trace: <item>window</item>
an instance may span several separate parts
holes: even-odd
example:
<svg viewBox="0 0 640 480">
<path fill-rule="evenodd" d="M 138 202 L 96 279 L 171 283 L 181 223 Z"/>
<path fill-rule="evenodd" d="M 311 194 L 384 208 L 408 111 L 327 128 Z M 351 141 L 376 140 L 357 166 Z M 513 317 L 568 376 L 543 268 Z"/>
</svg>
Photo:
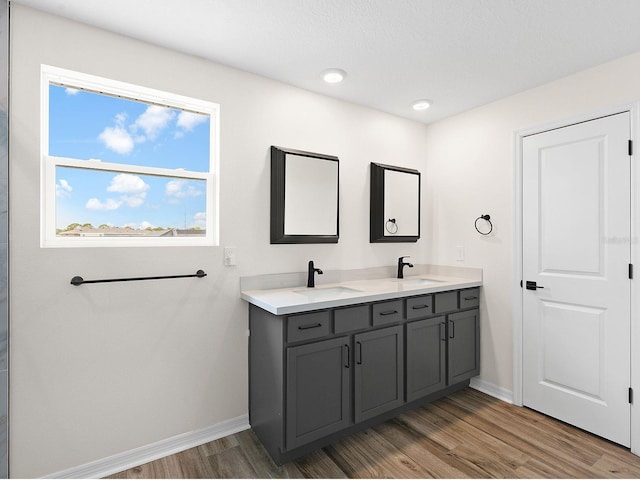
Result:
<svg viewBox="0 0 640 480">
<path fill-rule="evenodd" d="M 109 246 L 218 245 L 218 199 L 219 106 L 213 103 L 43 65 L 42 70 L 42 247 Z"/>
</svg>

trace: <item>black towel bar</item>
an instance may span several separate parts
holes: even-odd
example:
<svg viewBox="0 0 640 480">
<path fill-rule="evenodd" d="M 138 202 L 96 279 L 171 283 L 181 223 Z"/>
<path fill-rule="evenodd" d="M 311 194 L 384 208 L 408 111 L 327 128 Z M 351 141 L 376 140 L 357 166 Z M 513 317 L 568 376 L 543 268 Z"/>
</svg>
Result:
<svg viewBox="0 0 640 480">
<path fill-rule="evenodd" d="M 70 283 L 75 286 L 78 286 L 83 284 L 100 283 L 119 282 L 132 281 L 153 280 L 164 279 L 187 278 L 195 277 L 200 278 L 205 277 L 207 274 L 203 270 L 199 270 L 194 274 L 183 275 L 163 276 L 142 277 L 124 278 L 111 279 L 89 280 L 85 280 L 80 276 L 75 276 L 72 278 Z"/>
</svg>

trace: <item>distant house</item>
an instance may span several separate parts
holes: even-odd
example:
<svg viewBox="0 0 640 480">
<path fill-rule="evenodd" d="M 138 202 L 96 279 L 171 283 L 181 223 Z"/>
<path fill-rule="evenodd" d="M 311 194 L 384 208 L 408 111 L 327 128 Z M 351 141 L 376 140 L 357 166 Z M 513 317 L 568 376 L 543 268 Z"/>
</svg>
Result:
<svg viewBox="0 0 640 480">
<path fill-rule="evenodd" d="M 172 229 L 171 231 L 173 236 L 188 236 L 192 237 L 197 236 L 202 236 L 202 237 L 206 236 L 206 230 L 204 229 Z"/>
<path fill-rule="evenodd" d="M 163 237 L 206 236 L 206 230 L 202 229 L 179 229 L 173 228 L 156 230 L 152 229 L 136 229 L 129 227 L 112 227 L 108 226 L 99 228 L 82 226 L 78 226 L 71 230 L 59 231 L 56 236 L 71 237 Z"/>
</svg>

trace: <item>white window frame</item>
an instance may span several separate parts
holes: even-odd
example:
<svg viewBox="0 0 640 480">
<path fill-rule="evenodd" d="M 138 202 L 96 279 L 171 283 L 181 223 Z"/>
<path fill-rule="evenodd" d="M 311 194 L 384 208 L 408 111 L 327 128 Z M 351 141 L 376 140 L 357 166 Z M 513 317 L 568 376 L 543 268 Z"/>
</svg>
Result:
<svg viewBox="0 0 640 480">
<path fill-rule="evenodd" d="M 196 246 L 217 246 L 219 242 L 219 122 L 220 109 L 218 104 L 105 78 L 41 64 L 41 244 L 42 248 L 57 247 L 69 247 Z M 49 87 L 51 83 L 94 92 L 105 94 L 162 106 L 208 115 L 210 119 L 210 160 L 208 172 L 198 172 L 179 169 L 171 169 L 151 167 L 59 157 L 49 155 Z M 204 180 L 206 184 L 206 235 L 201 237 L 62 237 L 56 235 L 56 170 L 58 166 L 119 173 L 127 173 L 193 180 Z"/>
</svg>

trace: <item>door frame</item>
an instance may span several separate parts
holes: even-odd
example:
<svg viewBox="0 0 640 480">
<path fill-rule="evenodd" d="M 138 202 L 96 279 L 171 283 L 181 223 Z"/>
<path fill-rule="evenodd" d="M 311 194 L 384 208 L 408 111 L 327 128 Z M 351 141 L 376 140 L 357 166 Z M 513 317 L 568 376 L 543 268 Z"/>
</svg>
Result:
<svg viewBox="0 0 640 480">
<path fill-rule="evenodd" d="M 631 245 L 631 262 L 636 266 L 635 281 L 631 281 L 631 331 L 630 335 L 631 351 L 631 386 L 636 391 L 635 399 L 631 406 L 631 452 L 640 456 L 640 409 L 640 368 L 640 295 L 640 231 L 640 166 L 635 164 L 638 160 L 640 116 L 640 100 L 638 100 L 583 113 L 563 119 L 517 130 L 513 133 L 513 170 L 514 174 L 513 205 L 513 232 L 514 244 L 513 255 L 512 312 L 513 346 L 513 404 L 523 407 L 523 288 L 519 285 L 523 277 L 523 155 L 522 145 L 524 137 L 624 112 L 630 112 L 630 135 L 633 145 L 631 160 Z"/>
</svg>

